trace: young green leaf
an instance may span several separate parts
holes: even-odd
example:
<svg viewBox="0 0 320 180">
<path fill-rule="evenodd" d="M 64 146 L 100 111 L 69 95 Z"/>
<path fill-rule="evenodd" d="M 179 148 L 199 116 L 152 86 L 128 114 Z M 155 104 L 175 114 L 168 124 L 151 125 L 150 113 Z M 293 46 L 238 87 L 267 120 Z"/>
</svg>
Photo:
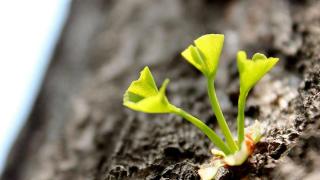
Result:
<svg viewBox="0 0 320 180">
<path fill-rule="evenodd" d="M 247 95 L 252 87 L 269 71 L 270 71 L 279 60 L 278 58 L 274 58 L 272 57 L 268 58 L 264 55 L 260 53 L 255 53 L 252 59 L 247 59 L 247 54 L 243 51 L 239 51 L 237 56 L 237 60 L 238 68 L 240 76 L 240 93 L 238 103 L 238 115 L 237 119 L 238 133 L 238 144 L 240 147 L 244 139 L 244 112 L 246 99 Z"/>
<path fill-rule="evenodd" d="M 278 58 L 274 58 L 272 57 L 268 58 L 264 55 L 260 53 L 255 53 L 251 61 L 251 59 L 247 59 L 247 54 L 243 51 L 239 51 L 237 57 L 238 68 L 240 76 L 240 90 L 244 92 L 249 92 L 252 87 L 269 71 L 270 71 L 279 60 Z"/>
<path fill-rule="evenodd" d="M 226 154 L 230 154 L 231 152 L 229 148 L 217 134 L 210 128 L 205 124 L 202 121 L 181 109 L 169 103 L 165 95 L 165 91 L 166 87 L 169 82 L 168 78 L 165 80 L 162 86 L 159 91 L 151 73 L 148 67 L 145 67 L 141 72 L 138 80 L 132 82 L 125 94 L 123 100 L 123 104 L 129 108 L 134 110 L 143 112 L 148 113 L 173 113 L 178 115 L 184 118 L 190 122 L 198 128 L 219 148 Z"/>
<path fill-rule="evenodd" d="M 165 80 L 162 86 L 159 91 L 151 73 L 148 67 L 146 67 L 141 71 L 139 80 L 133 81 L 125 93 L 123 100 L 123 105 L 134 110 L 143 112 L 148 113 L 167 113 L 171 112 L 171 105 L 167 99 L 165 94 L 165 90 L 169 81 L 168 79 Z"/>
<path fill-rule="evenodd" d="M 222 50 L 224 39 L 224 35 L 220 34 L 208 34 L 202 36 L 194 41 L 195 46 L 191 45 L 181 53 L 184 58 L 190 63 L 203 73 L 206 77 L 213 77 L 215 76 L 219 61 L 220 55 Z"/>
</svg>

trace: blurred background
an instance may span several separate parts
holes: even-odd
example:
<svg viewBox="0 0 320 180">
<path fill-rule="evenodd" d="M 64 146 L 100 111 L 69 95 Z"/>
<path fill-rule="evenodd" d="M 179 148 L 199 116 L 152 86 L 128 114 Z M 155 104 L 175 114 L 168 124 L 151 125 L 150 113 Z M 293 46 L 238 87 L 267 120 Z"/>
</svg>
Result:
<svg viewBox="0 0 320 180">
<path fill-rule="evenodd" d="M 63 26 L 66 19 L 71 1 L 67 0 L 57 0 L 43 1 L 39 0 L 23 1 L 10 1 L 0 0 L 0 20 L 1 24 L 0 35 L 0 87 L 1 91 L 0 96 L 0 112 L 1 116 L 0 135 L 0 174 L 2 174 L 5 162 L 11 146 L 25 122 L 30 112 L 41 85 L 44 76 Z"/>
<path fill-rule="evenodd" d="M 197 172 L 199 165 L 207 161 L 211 156 L 209 149 L 214 147 L 202 133 L 181 118 L 171 115 L 148 115 L 132 111 L 122 106 L 122 96 L 129 84 L 138 77 L 140 69 L 148 65 L 159 85 L 166 77 L 171 79 L 167 92 L 172 103 L 183 108 L 196 115 L 212 128 L 218 129 L 208 101 L 204 77 L 181 57 L 180 53 L 199 36 L 209 33 L 221 33 L 225 35 L 225 40 L 215 84 L 221 105 L 232 131 L 236 132 L 237 99 L 239 92 L 238 73 L 235 58 L 238 50 L 245 50 L 250 57 L 256 52 L 281 58 L 280 62 L 252 91 L 249 97 L 246 112 L 248 125 L 256 119 L 261 120 L 266 128 L 266 141 L 262 142 L 261 153 L 255 156 L 246 172 L 237 174 L 268 179 L 300 179 L 319 171 L 320 148 L 312 148 L 312 142 L 320 142 L 320 135 L 310 130 L 308 136 L 313 136 L 303 157 L 299 155 L 299 147 L 292 156 L 286 156 L 286 150 L 290 149 L 309 120 L 316 121 L 320 94 L 314 94 L 319 73 L 318 59 L 320 39 L 320 1 L 314 0 L 130 0 L 52 0 L 8 1 L 0 0 L 0 101 L 0 166 L 1 180 L 54 180 L 74 179 L 78 180 L 91 179 L 99 180 L 120 179 L 199 179 Z M 281 157 L 287 157 L 280 165 L 276 164 Z M 304 77 L 308 77 L 308 83 L 305 82 Z M 303 84 L 309 84 L 305 89 Z M 308 159 L 307 163 L 300 163 Z"/>
</svg>

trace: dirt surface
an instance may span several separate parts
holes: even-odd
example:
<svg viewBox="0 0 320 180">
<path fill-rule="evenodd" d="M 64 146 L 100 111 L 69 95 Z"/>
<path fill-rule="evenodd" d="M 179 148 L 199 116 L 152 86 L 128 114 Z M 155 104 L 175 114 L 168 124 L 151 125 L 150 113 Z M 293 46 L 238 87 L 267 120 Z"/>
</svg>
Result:
<svg viewBox="0 0 320 180">
<path fill-rule="evenodd" d="M 180 52 L 197 37 L 206 33 L 222 33 L 226 35 L 225 43 L 215 84 L 221 105 L 232 131 L 236 132 L 236 122 L 238 87 L 238 75 L 235 58 L 239 48 L 247 51 L 250 56 L 257 51 L 281 58 L 279 65 L 258 83 L 249 95 L 246 110 L 246 125 L 250 124 L 257 118 L 263 125 L 265 134 L 254 153 L 243 166 L 219 170 L 219 179 L 318 179 L 320 166 L 320 136 L 319 132 L 320 102 L 320 2 L 315 0 L 297 1 L 276 0 L 218 1 L 201 0 L 197 1 L 185 0 L 106 0 L 80 1 L 73 1 L 70 15 L 33 111 L 11 153 L 2 179 L 48 180 L 53 179 L 93 179 L 98 180 L 121 179 L 191 179 L 198 179 L 197 170 L 200 164 L 209 161 L 212 144 L 201 132 L 186 121 L 173 115 L 148 115 L 128 110 L 122 106 L 122 96 L 129 83 L 138 77 L 138 73 L 145 65 L 149 65 L 159 85 L 166 77 L 171 79 L 168 89 L 169 98 L 173 104 L 179 106 L 203 120 L 212 128 L 217 128 L 216 120 L 211 111 L 206 92 L 205 79 L 180 56 Z"/>
</svg>

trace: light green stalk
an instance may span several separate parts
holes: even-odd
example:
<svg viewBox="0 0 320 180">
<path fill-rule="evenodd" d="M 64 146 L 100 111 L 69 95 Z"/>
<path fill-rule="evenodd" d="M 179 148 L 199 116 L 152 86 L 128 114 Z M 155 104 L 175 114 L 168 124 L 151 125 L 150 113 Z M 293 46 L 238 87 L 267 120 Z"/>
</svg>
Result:
<svg viewBox="0 0 320 180">
<path fill-rule="evenodd" d="M 223 114 L 218 101 L 215 90 L 213 78 L 208 77 L 207 80 L 208 92 L 212 109 L 216 117 L 220 128 L 222 132 L 226 139 L 226 141 L 232 153 L 236 152 L 238 149 L 238 147 L 234 140 L 230 130 L 226 121 Z"/>
<path fill-rule="evenodd" d="M 178 115 L 182 117 L 190 122 L 202 131 L 212 142 L 215 145 L 226 154 L 226 155 L 231 154 L 231 150 L 229 148 L 223 141 L 213 130 L 200 120 L 183 110 L 172 105 L 171 108 L 173 113 Z"/>
<path fill-rule="evenodd" d="M 238 142 L 239 148 L 244 139 L 245 120 L 245 107 L 246 99 L 248 92 L 245 91 L 245 92 L 240 91 L 240 93 L 238 101 L 238 114 L 237 118 L 238 136 Z"/>
</svg>

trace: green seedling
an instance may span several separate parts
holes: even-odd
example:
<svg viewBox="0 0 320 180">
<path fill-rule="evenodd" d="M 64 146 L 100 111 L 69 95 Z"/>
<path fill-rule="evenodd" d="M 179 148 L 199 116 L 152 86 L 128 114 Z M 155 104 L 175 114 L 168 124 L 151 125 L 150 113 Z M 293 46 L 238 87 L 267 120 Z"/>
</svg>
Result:
<svg viewBox="0 0 320 180">
<path fill-rule="evenodd" d="M 229 154 L 231 153 L 229 148 L 225 144 L 219 136 L 210 128 L 197 118 L 191 115 L 185 111 L 171 104 L 168 100 L 165 94 L 166 85 L 170 82 L 166 79 L 159 91 L 157 87 L 153 77 L 148 67 L 145 67 L 141 72 L 138 80 L 132 82 L 124 95 L 123 104 L 128 107 L 134 110 L 143 112 L 148 113 L 173 113 L 180 116 L 184 118 L 193 124 L 203 132 L 217 147 L 221 149 L 224 153 Z"/>
<path fill-rule="evenodd" d="M 224 40 L 224 35 L 220 34 L 207 34 L 195 40 L 193 45 L 191 45 L 181 53 L 184 58 L 204 75 L 207 81 L 207 89 L 212 109 L 217 119 L 221 131 L 225 138 L 226 143 L 210 128 L 199 119 L 188 113 L 182 109 L 169 102 L 165 92 L 170 79 L 166 79 L 159 90 L 148 67 L 146 67 L 141 71 L 139 79 L 131 83 L 124 95 L 123 102 L 124 106 L 134 110 L 149 113 L 172 113 L 182 117 L 193 124 L 205 134 L 218 149 L 213 149 L 214 160 L 207 166 L 200 168 L 199 173 L 202 179 L 212 179 L 220 166 L 228 165 L 233 166 L 241 165 L 252 153 L 255 145 L 260 139 L 262 135 L 261 130 L 260 123 L 257 121 L 245 130 L 244 123 L 244 113 L 246 97 L 253 86 L 278 62 L 278 58 L 268 58 L 264 55 L 259 53 L 255 54 L 252 59 L 247 59 L 246 52 L 239 51 L 237 57 L 237 61 L 240 77 L 240 93 L 238 103 L 238 115 L 237 119 L 238 135 L 238 139 L 234 138 L 224 117 L 217 98 L 214 85 L 214 81 Z"/>
<path fill-rule="evenodd" d="M 278 62 L 279 58 L 268 58 L 264 55 L 260 53 L 256 53 L 252 58 L 253 59 L 247 59 L 247 54 L 243 51 L 239 51 L 237 56 L 237 60 L 238 68 L 240 76 L 240 93 L 238 103 L 238 115 L 237 119 L 238 133 L 238 143 L 240 146 L 244 139 L 244 114 L 246 98 L 248 94 L 251 89 L 266 73 L 272 69 L 274 65 Z"/>
<path fill-rule="evenodd" d="M 194 41 L 195 46 L 191 45 L 185 50 L 182 52 L 182 56 L 189 62 L 203 73 L 207 80 L 207 88 L 210 101 L 212 109 L 215 114 L 218 121 L 219 127 L 221 128 L 222 132 L 226 139 L 226 141 L 232 153 L 237 152 L 238 148 L 232 136 L 232 134 L 228 126 L 221 109 L 216 95 L 214 84 L 214 80 L 219 61 L 220 55 L 222 50 L 224 39 L 224 35 L 218 34 L 208 34 L 201 37 Z"/>
</svg>

